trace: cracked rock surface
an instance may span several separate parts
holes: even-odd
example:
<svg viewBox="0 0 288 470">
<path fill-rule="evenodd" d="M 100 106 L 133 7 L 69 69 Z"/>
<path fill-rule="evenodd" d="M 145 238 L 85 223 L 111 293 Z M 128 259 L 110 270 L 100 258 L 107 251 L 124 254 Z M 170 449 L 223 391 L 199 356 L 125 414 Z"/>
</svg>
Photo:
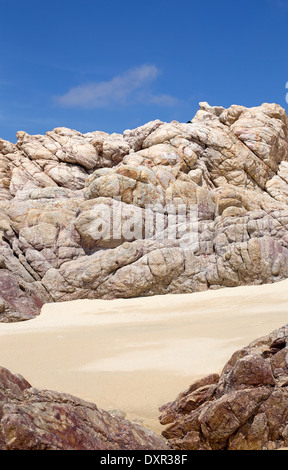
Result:
<svg viewBox="0 0 288 470">
<path fill-rule="evenodd" d="M 266 336 L 253 341 L 250 345 L 234 353 L 224 368 L 220 376 L 216 374 L 212 374 L 192 384 L 189 389 L 179 395 L 175 401 L 162 406 L 161 410 L 160 423 L 167 426 L 162 433 L 174 450 L 272 450 L 288 447 L 288 324 Z"/>
<path fill-rule="evenodd" d="M 168 449 L 165 440 L 142 426 L 127 420 L 113 412 L 109 413 L 100 409 L 96 405 L 67 394 L 33 388 L 22 376 L 13 374 L 0 366 L 0 450 L 163 450 Z"/>
<path fill-rule="evenodd" d="M 200 109 L 190 123 L 153 121 L 135 129 L 127 130 L 121 135 L 97 131 L 85 134 L 66 128 L 57 128 L 43 136 L 18 132 L 16 145 L 0 139 L 0 319 L 7 322 L 25 320 L 37 315 L 45 302 L 100 298 L 109 299 L 172 293 L 187 293 L 242 285 L 272 283 L 288 278 L 288 120 L 285 110 L 274 103 L 252 108 L 234 105 L 227 109 L 200 103 Z M 197 227 L 186 226 L 186 234 L 197 232 L 197 244 L 191 249 L 183 242 L 181 221 L 175 220 L 176 237 L 156 236 L 153 230 L 160 208 L 172 206 L 197 207 Z M 120 214 L 121 225 L 128 222 L 132 210 L 140 221 L 145 219 L 147 205 L 152 206 L 152 232 L 141 236 L 133 234 L 99 238 L 99 215 L 104 209 L 103 226 L 114 213 Z M 167 232 L 167 215 L 165 211 L 162 235 Z M 190 208 L 187 213 L 188 221 L 194 220 Z"/>
</svg>

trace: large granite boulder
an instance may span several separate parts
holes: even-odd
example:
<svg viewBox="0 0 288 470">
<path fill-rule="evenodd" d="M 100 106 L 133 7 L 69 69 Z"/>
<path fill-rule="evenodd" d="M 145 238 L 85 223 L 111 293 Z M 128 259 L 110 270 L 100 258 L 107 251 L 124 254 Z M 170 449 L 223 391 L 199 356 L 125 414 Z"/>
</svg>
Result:
<svg viewBox="0 0 288 470">
<path fill-rule="evenodd" d="M 236 352 L 225 366 L 220 376 L 216 374 L 212 374 L 192 384 L 190 388 L 179 395 L 174 402 L 163 405 L 160 409 L 161 413 L 160 422 L 168 427 L 162 433 L 174 450 L 271 450 L 288 447 L 288 327 L 287 325 L 253 342 L 248 346 Z"/>
<path fill-rule="evenodd" d="M 109 413 L 97 408 L 95 404 L 90 403 L 70 395 L 47 390 L 39 390 L 34 388 L 21 376 L 13 374 L 0 366 L 0 450 L 165 450 L 169 448 L 164 440 L 149 430 L 138 424 L 130 422 L 122 417 L 120 413 L 113 412 Z"/>
<path fill-rule="evenodd" d="M 145 296 L 170 293 L 187 293 L 250 284 L 272 283 L 288 278 L 288 120 L 285 110 L 275 103 L 249 109 L 234 105 L 227 109 L 200 102 L 200 109 L 190 123 L 153 121 L 135 129 L 127 130 L 121 135 L 97 131 L 85 134 L 66 128 L 57 128 L 43 136 L 18 132 L 16 145 L 0 139 L 0 322 L 25 320 L 38 314 L 44 302 L 62 301 L 83 298 L 107 298 Z"/>
</svg>

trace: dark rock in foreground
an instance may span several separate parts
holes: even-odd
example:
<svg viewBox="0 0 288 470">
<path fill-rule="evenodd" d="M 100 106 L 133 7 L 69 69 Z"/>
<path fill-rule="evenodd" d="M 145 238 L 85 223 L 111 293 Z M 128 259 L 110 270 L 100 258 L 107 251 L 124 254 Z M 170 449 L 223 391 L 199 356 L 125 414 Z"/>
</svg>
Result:
<svg viewBox="0 0 288 470">
<path fill-rule="evenodd" d="M 259 339 L 234 354 L 224 368 L 220 377 L 216 373 L 196 382 L 173 402 L 162 406 L 160 420 L 163 425 L 169 425 L 162 433 L 174 450 L 271 450 L 288 446 L 288 324 L 267 336 Z"/>
<path fill-rule="evenodd" d="M 19 375 L 14 375 L 6 369 L 0 367 L 0 450 L 163 450 L 168 449 L 164 440 L 157 436 L 151 431 L 137 424 L 132 423 L 122 418 L 98 409 L 96 405 L 82 400 L 70 395 L 46 390 L 42 391 L 31 387 L 29 383 Z"/>
</svg>

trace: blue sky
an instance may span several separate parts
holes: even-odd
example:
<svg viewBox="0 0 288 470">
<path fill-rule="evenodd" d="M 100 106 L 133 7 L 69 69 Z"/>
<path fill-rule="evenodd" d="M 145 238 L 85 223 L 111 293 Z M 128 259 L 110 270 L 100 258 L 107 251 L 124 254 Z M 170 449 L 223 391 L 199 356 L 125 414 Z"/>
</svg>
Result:
<svg viewBox="0 0 288 470">
<path fill-rule="evenodd" d="M 15 142 L 18 129 L 33 134 L 42 134 L 59 126 L 74 128 L 82 132 L 97 130 L 122 133 L 126 128 L 133 128 L 155 119 L 186 122 L 195 115 L 200 101 L 207 101 L 212 105 L 229 106 L 233 104 L 257 106 L 264 102 L 275 102 L 288 109 L 286 101 L 288 74 L 288 0 L 218 0 L 176 0 L 148 0 L 144 2 L 113 0 L 25 0 L 0 0 L 1 25 L 0 30 L 0 137 Z"/>
</svg>

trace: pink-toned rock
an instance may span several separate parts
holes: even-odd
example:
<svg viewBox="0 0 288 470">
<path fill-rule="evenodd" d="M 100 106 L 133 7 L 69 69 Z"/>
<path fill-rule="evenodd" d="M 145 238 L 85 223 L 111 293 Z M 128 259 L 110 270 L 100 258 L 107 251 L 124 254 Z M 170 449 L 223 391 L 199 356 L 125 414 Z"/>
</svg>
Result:
<svg viewBox="0 0 288 470">
<path fill-rule="evenodd" d="M 41 135 L 32 136 L 22 131 L 18 132 L 16 145 L 0 139 L 0 253 L 3 257 L 3 280 L 0 289 L 0 321 L 26 319 L 39 313 L 41 303 L 82 298 L 114 298 L 203 291 L 207 289 L 277 282 L 288 277 L 288 120 L 285 110 L 276 104 L 267 104 L 251 109 L 233 104 L 229 109 L 200 102 L 200 109 L 190 123 L 152 121 L 135 129 L 127 129 L 123 135 L 98 131 L 82 134 L 76 130 L 60 127 Z M 22 299 L 12 305 L 7 299 L 7 277 L 11 282 L 10 292 Z M 178 212 L 171 226 L 171 209 Z M 184 206 L 186 214 L 184 223 L 181 212 Z M 104 237 L 104 228 L 108 223 L 110 227 Z"/>
<path fill-rule="evenodd" d="M 169 425 L 162 434 L 168 441 L 174 450 L 272 450 L 287 446 L 288 410 L 288 331 L 287 325 L 266 336 L 259 339 L 234 354 L 225 366 L 220 377 L 214 376 L 209 376 L 195 383 L 185 392 L 179 395 L 174 402 L 162 406 L 160 420 L 163 425 Z"/>
<path fill-rule="evenodd" d="M 14 375 L 6 369 L 0 367 L 0 450 L 169 450 L 165 440 L 156 435 L 151 431 L 139 425 L 114 414 L 98 409 L 96 405 L 67 394 L 33 388 L 25 379 L 18 375 Z"/>
</svg>

